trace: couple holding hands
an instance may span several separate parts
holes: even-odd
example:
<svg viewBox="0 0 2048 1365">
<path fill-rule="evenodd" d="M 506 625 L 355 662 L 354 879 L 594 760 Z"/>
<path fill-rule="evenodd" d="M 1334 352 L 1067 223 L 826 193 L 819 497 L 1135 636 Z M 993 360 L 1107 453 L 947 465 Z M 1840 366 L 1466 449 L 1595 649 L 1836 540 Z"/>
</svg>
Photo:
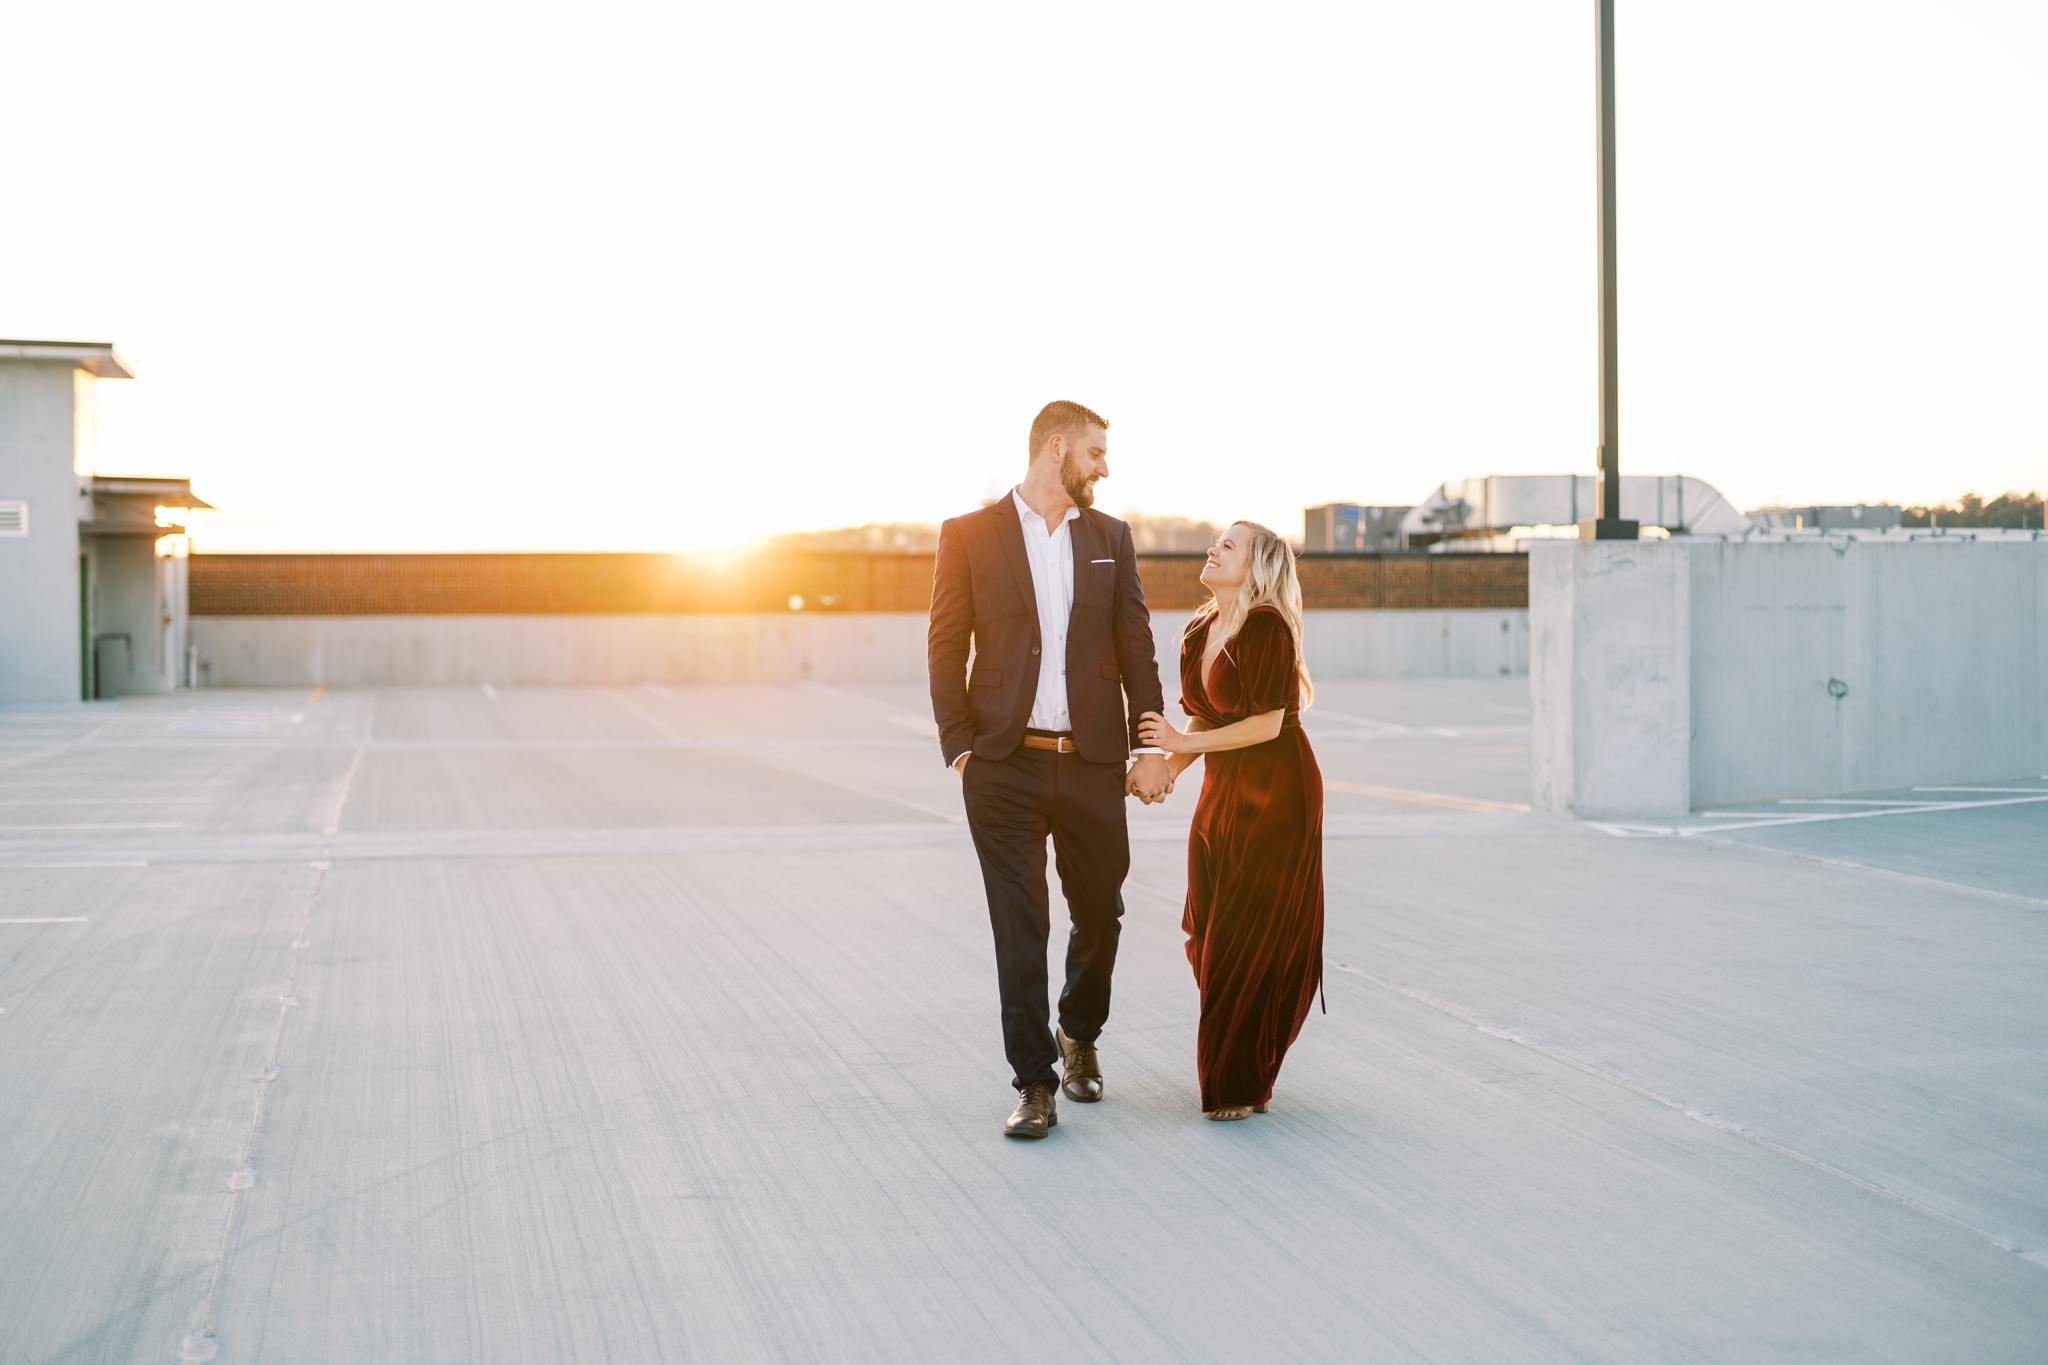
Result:
<svg viewBox="0 0 2048 1365">
<path fill-rule="evenodd" d="M 1188 846 L 1187 951 L 1202 997 L 1196 1049 L 1202 1112 L 1221 1121 L 1265 1112 L 1282 1059 L 1305 1021 L 1322 978 L 1321 776 L 1298 716 L 1313 694 L 1302 659 L 1300 594 L 1290 547 L 1266 527 L 1237 522 L 1211 548 L 1200 578 L 1211 594 L 1180 639 L 1181 707 L 1190 719 L 1185 733 L 1168 722 L 1129 525 L 1093 509 L 1095 483 L 1108 475 L 1107 421 L 1078 403 L 1053 402 L 1032 422 L 1027 477 L 991 506 L 944 523 L 938 552 L 928 646 L 930 687 L 944 760 L 961 775 L 966 813 L 984 879 L 996 948 L 1004 1044 L 1019 1100 L 1003 1131 L 1013 1138 L 1042 1138 L 1057 1121 L 1057 1094 L 1092 1103 L 1105 1093 L 1098 1044 L 1107 1017 L 1130 857 L 1124 798 L 1163 802 L 1186 767 L 1206 759 Z M 1046 951 L 1050 924 L 1045 842 L 1048 835 L 1072 923 L 1056 1025 L 1051 1015 Z"/>
</svg>

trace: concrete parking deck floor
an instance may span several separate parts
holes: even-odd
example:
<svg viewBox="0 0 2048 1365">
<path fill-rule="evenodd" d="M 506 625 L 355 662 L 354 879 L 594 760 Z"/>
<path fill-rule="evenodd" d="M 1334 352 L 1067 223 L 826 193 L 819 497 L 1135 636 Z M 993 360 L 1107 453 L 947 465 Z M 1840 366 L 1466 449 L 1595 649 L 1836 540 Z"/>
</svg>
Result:
<svg viewBox="0 0 2048 1365">
<path fill-rule="evenodd" d="M 1266 1117 L 1222 1126 L 1198 1118 L 1192 1054 L 1196 1002 L 1178 931 L 1190 780 L 1167 807 L 1134 812 L 1135 861 L 1101 1105 L 1066 1105 L 1049 1141 L 1008 1143 L 991 948 L 976 867 L 916 689 L 812 687 L 211 693 L 0 714 L 0 1361 L 882 1361 L 1979 1362 L 2048 1360 L 2048 781 L 2020 773 L 1993 792 L 1879 793 L 1870 805 L 1777 805 L 1656 825 L 1585 828 L 1526 814 L 1527 690 L 1518 683 L 1328 683 L 1310 725 L 1329 782 L 1329 1014 L 1312 1015 Z"/>
</svg>

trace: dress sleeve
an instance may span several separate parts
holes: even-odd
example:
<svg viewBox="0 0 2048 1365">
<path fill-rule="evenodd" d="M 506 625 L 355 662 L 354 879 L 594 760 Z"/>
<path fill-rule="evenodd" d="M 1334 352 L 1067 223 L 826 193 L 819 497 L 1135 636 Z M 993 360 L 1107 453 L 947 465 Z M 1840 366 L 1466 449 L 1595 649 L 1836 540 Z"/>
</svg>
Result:
<svg viewBox="0 0 2048 1365">
<path fill-rule="evenodd" d="M 1274 610 L 1263 608 L 1252 611 L 1231 644 L 1239 681 L 1241 710 L 1248 715 L 1258 715 L 1296 707 L 1299 692 L 1293 636 L 1282 617 Z"/>
</svg>

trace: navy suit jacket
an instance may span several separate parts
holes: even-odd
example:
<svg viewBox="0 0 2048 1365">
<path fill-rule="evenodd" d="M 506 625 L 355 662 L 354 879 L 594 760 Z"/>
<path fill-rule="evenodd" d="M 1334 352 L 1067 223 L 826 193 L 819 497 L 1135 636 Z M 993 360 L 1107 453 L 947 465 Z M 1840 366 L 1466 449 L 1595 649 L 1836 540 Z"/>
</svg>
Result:
<svg viewBox="0 0 2048 1365">
<path fill-rule="evenodd" d="M 1015 501 L 1007 494 L 987 508 L 944 522 L 937 556 L 928 641 L 929 683 L 943 758 L 949 766 L 968 750 L 981 758 L 1005 759 L 1021 742 L 1034 703 L 1044 658 L 1035 592 Z M 1072 732 L 1081 756 L 1092 762 L 1122 762 L 1140 742 L 1137 726 L 1143 711 L 1163 711 L 1163 695 L 1129 525 L 1093 509 L 1084 509 L 1069 527 L 1074 565 L 1074 592 L 1064 661 Z"/>
</svg>

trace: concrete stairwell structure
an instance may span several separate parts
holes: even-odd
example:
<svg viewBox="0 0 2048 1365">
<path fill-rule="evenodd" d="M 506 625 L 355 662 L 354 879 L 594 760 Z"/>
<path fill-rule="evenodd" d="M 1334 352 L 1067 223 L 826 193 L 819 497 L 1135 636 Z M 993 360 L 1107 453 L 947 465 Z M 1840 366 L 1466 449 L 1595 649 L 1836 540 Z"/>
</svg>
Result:
<svg viewBox="0 0 2048 1365">
<path fill-rule="evenodd" d="M 111 344 L 0 340 L 0 603 L 0 704 L 75 701 L 85 694 L 91 644 L 85 567 L 80 557 L 78 472 L 92 468 L 96 431 L 96 382 L 134 377 Z"/>
<path fill-rule="evenodd" d="M 187 479 L 80 475 L 79 536 L 87 606 L 85 695 L 96 698 L 168 692 L 194 684 L 188 646 L 188 542 L 182 532 L 188 510 L 211 507 L 192 493 Z"/>
<path fill-rule="evenodd" d="M 1533 807 L 1546 813 L 1599 820 L 1666 817 L 1718 805 L 2048 774 L 2048 535 L 2021 533 L 1977 538 L 1865 539 L 1843 536 L 1797 541 L 1557 541 L 1531 547 L 1530 572 Z"/>
<path fill-rule="evenodd" d="M 134 377 L 111 343 L 0 341 L 0 705 L 46 703 L 171 691 L 191 683 L 187 636 L 187 565 L 182 510 L 208 507 L 182 478 L 113 477 L 96 474 L 96 385 L 100 379 Z"/>
</svg>

